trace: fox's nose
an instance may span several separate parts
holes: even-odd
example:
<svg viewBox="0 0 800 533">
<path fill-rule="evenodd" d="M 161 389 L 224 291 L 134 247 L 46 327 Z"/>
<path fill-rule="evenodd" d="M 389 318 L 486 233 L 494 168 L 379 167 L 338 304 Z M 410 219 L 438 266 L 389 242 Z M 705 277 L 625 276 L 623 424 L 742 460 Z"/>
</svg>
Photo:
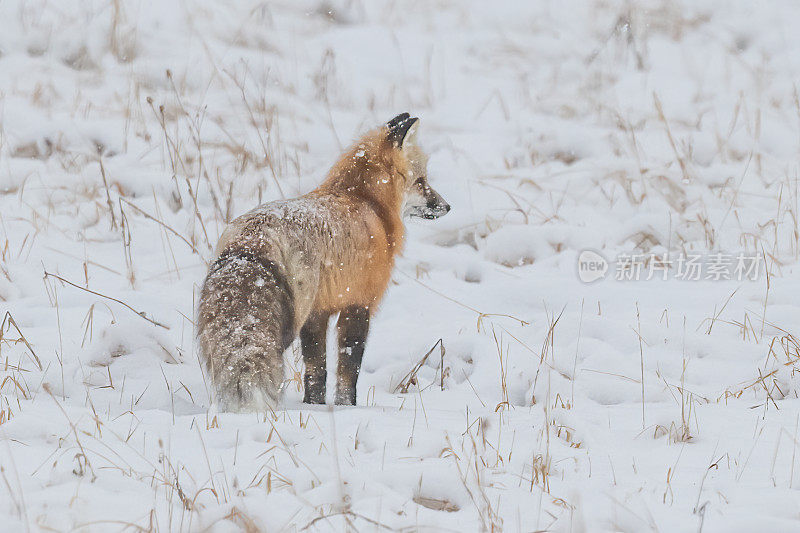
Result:
<svg viewBox="0 0 800 533">
<path fill-rule="evenodd" d="M 444 202 L 429 202 L 427 206 L 428 209 L 436 214 L 436 216 L 442 216 L 450 211 L 451 207 L 450 205 Z"/>
</svg>

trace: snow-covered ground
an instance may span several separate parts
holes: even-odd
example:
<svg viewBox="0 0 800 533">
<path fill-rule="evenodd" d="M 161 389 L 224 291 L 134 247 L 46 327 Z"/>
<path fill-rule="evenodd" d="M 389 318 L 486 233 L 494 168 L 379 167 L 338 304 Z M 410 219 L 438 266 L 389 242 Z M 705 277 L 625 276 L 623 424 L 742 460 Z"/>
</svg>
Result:
<svg viewBox="0 0 800 533">
<path fill-rule="evenodd" d="M 0 9 L 0 531 L 280 531 L 329 530 L 800 531 L 799 378 L 798 161 L 800 154 L 800 5 L 794 0 L 747 2 L 699 0 L 489 2 L 349 1 L 215 2 L 5 0 Z M 404 110 L 421 117 L 421 140 L 431 154 L 429 179 L 454 208 L 440 221 L 410 223 L 406 249 L 370 334 L 355 409 L 301 405 L 299 349 L 288 356 L 286 409 L 268 415 L 216 413 L 194 348 L 192 312 L 212 248 L 226 221 L 262 202 L 311 190 L 350 140 Z M 706 278 L 719 258 L 759 257 L 758 279 L 681 280 L 682 259 L 699 253 Z M 578 278 L 578 255 L 589 248 L 610 261 L 605 279 L 587 285 Z M 638 282 L 619 269 L 623 257 L 644 262 Z M 675 260 L 665 276 L 651 255 Z"/>
</svg>

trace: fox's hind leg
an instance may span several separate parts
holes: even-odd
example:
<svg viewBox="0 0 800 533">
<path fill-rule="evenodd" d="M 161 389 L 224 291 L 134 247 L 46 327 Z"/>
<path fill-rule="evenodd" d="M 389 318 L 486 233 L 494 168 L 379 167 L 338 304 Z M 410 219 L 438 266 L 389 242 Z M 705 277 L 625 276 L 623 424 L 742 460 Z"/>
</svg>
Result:
<svg viewBox="0 0 800 533">
<path fill-rule="evenodd" d="M 343 310 L 340 314 L 337 324 L 338 341 L 339 345 L 338 356 L 336 404 L 343 405 L 356 405 L 356 384 L 360 369 L 369 327 L 369 309 L 365 307 L 353 306 Z"/>
<path fill-rule="evenodd" d="M 327 376 L 326 365 L 326 349 L 327 325 L 331 314 L 323 312 L 312 312 L 301 329 L 300 334 L 303 360 L 305 365 L 304 384 L 304 403 L 315 404 L 324 404 L 326 400 L 326 380 Z"/>
</svg>

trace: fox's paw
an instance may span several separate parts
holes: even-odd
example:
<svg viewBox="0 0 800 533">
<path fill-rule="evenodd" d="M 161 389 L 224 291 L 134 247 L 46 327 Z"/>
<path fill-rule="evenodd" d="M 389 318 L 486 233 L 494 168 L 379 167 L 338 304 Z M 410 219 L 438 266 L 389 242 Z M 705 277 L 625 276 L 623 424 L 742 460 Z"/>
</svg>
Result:
<svg viewBox="0 0 800 533">
<path fill-rule="evenodd" d="M 335 402 L 336 405 L 347 405 L 356 406 L 356 392 L 354 388 L 352 389 L 338 389 L 336 393 Z"/>
</svg>

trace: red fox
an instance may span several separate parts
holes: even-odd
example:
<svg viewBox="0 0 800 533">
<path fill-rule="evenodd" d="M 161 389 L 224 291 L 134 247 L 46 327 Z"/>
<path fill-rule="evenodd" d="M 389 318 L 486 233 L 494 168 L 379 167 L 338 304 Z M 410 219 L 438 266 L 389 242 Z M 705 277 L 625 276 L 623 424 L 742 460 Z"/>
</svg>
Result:
<svg viewBox="0 0 800 533">
<path fill-rule="evenodd" d="M 266 203 L 235 219 L 222 234 L 216 249 L 216 259 L 211 265 L 201 290 L 197 325 L 200 353 L 206 364 L 221 409 L 239 411 L 260 410 L 276 407 L 280 400 L 284 373 L 283 353 L 299 334 L 304 364 L 304 403 L 326 403 L 326 337 L 328 320 L 337 313 L 338 352 L 336 404 L 356 405 L 356 386 L 371 317 L 388 286 L 396 255 L 401 251 L 404 237 L 403 215 L 432 219 L 445 215 L 451 207 L 427 182 L 427 157 L 412 141 L 417 118 L 403 112 L 381 127 L 366 134 L 342 155 L 320 187 L 299 198 Z"/>
</svg>

